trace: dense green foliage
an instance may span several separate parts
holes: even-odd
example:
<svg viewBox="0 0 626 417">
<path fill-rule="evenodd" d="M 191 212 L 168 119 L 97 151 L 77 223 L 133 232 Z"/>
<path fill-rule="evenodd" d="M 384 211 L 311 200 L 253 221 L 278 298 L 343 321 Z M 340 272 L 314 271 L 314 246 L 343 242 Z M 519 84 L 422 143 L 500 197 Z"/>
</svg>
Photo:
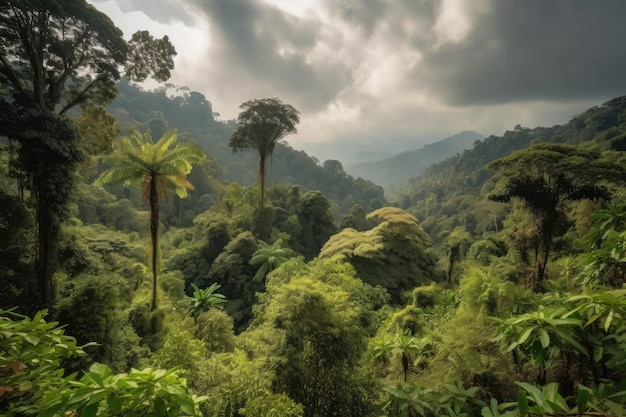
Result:
<svg viewBox="0 0 626 417">
<path fill-rule="evenodd" d="M 78 91 L 64 89 L 58 108 L 26 114 L 23 120 L 47 122 L 33 128 L 8 123 L 0 158 L 0 415 L 125 416 L 299 417 L 572 416 L 618 417 L 626 414 L 626 206 L 623 180 L 626 98 L 618 98 L 553 128 L 521 129 L 476 142 L 474 148 L 430 168 L 408 185 L 395 206 L 386 205 L 380 186 L 347 175 L 338 161 L 318 162 L 277 142 L 269 175 L 280 179 L 264 188 L 253 185 L 257 166 L 251 154 L 234 157 L 227 144 L 238 123 L 216 121 L 210 102 L 201 94 L 168 86 L 151 93 L 120 82 L 120 97 L 110 108 L 115 120 L 98 106 L 107 102 L 94 96 L 77 112 L 53 112 L 81 98 Z M 51 26 L 70 23 L 91 33 L 83 15 L 114 32 L 85 41 L 87 50 L 107 38 L 127 52 L 110 62 L 142 79 L 150 71 L 133 57 L 145 42 L 161 52 L 146 61 L 160 62 L 159 78 L 167 77 L 168 42 L 141 32 L 127 43 L 119 40 L 108 19 L 80 1 L 71 0 L 40 11 L 40 2 L 6 2 L 1 5 L 3 53 L 18 58 L 19 43 L 9 23 L 18 13 L 49 17 Z M 6 70 L 1 71 L 3 107 L 17 90 Z M 55 322 L 46 322 L 39 303 L 44 283 Z M 109 66 L 109 81 L 84 93 L 111 93 L 117 69 Z M 36 275 L 42 249 L 51 257 L 43 285 Z M 94 74 L 87 68 L 71 74 L 82 87 Z M 60 85 L 53 70 L 44 97 Z M 169 185 L 184 199 L 163 200 Z M 123 183 L 140 182 L 134 189 L 100 182 Z M 61 175 L 75 178 L 56 188 Z M 77 7 L 68 23 L 65 7 Z M 209 152 L 206 161 L 196 143 Z M 44 165 L 43 156 L 57 155 Z M 82 152 L 90 157 L 79 164 Z"/>
<path fill-rule="evenodd" d="M 238 126 L 234 120 L 222 121 L 216 118 L 220 115 L 213 112 L 212 103 L 200 93 L 169 85 L 154 91 L 145 91 L 122 80 L 118 85 L 119 95 L 107 108 L 115 117 L 122 131 L 136 129 L 143 131 L 150 128 L 156 138 L 168 129 L 177 129 L 181 138 L 192 137 L 202 148 L 211 160 L 219 161 L 219 168 L 212 167 L 213 171 L 208 174 L 214 179 L 246 185 L 252 185 L 257 181 L 259 162 L 254 152 L 243 152 L 234 154 L 229 146 L 230 138 Z M 267 167 L 267 184 L 291 183 L 297 185 L 304 191 L 319 190 L 333 203 L 333 212 L 338 216 L 347 213 L 354 204 L 360 204 L 369 211 L 382 207 L 386 202 L 382 187 L 366 180 L 348 175 L 339 161 L 329 160 L 322 164 L 302 151 L 295 150 L 286 143 L 279 141 L 274 148 L 273 155 Z M 192 193 L 199 197 L 206 194 L 213 200 L 220 198 L 215 195 L 215 189 L 208 189 L 201 187 L 197 179 L 191 181 L 196 185 L 196 191 Z M 180 203 L 184 206 L 193 204 L 194 200 L 190 199 Z M 193 217 L 184 223 L 189 225 Z M 179 212 L 175 218 L 181 218 Z M 161 129 L 158 133 L 155 128 Z"/>
<path fill-rule="evenodd" d="M 73 180 L 76 166 L 83 158 L 78 133 L 87 133 L 79 128 L 77 132 L 66 113 L 77 106 L 105 105 L 115 97 L 115 81 L 120 79 L 120 72 L 125 69 L 128 79 L 142 81 L 149 77 L 162 81 L 169 78 L 176 52 L 166 36 L 157 41 L 146 32 L 138 32 L 127 43 L 108 17 L 83 0 L 59 1 L 48 3 L 32 0 L 10 1 L 0 4 L 0 23 L 2 40 L 0 50 L 0 135 L 19 142 L 18 159 L 19 170 L 30 179 L 30 192 L 37 205 L 36 215 L 37 237 L 36 253 L 37 303 L 39 307 L 50 307 L 53 301 L 52 275 L 56 266 L 56 244 L 61 222 L 68 217 L 67 207 L 74 184 Z"/>
<path fill-rule="evenodd" d="M 64 329 L 58 327 L 58 323 L 44 321 L 45 311 L 37 314 L 32 319 L 0 310 L 0 347 L 3 353 L 0 357 L 0 373 L 2 380 L 0 387 L 0 409 L 6 417 L 30 415 L 57 417 L 65 415 L 116 416 L 140 416 L 148 414 L 156 416 L 200 416 L 198 405 L 202 400 L 189 394 L 184 379 L 178 377 L 175 371 L 158 370 L 147 368 L 141 371 L 134 369 L 128 373 L 114 374 L 106 365 L 95 363 L 79 380 L 76 374 L 65 375 L 62 366 L 63 361 L 85 354 L 82 347 L 77 346 L 75 339 L 64 334 Z"/>
</svg>

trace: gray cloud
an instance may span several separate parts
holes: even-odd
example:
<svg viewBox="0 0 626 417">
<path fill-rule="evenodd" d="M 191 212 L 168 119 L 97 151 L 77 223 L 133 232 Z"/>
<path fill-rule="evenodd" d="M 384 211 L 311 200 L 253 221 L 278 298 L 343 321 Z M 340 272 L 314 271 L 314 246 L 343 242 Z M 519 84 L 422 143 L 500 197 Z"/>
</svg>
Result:
<svg viewBox="0 0 626 417">
<path fill-rule="evenodd" d="M 551 100 L 562 101 L 575 99 L 617 96 L 626 92 L 626 49 L 623 45 L 626 29 L 622 19 L 626 14 L 626 2 L 618 0 L 598 2 L 582 0 L 528 0 L 524 1 L 504 0 L 491 0 L 490 11 L 476 20 L 472 30 L 463 41 L 457 44 L 447 44 L 426 52 L 423 67 L 416 71 L 416 78 L 426 78 L 434 90 L 452 104 L 464 106 L 505 103 L 523 100 Z"/>
<path fill-rule="evenodd" d="M 137 11 L 142 11 L 150 18 L 161 23 L 167 24 L 179 21 L 189 25 L 193 23 L 193 19 L 189 11 L 185 9 L 180 1 L 174 0 L 115 0 L 123 12 L 127 13 Z M 97 4 L 108 0 L 90 0 Z"/>
<path fill-rule="evenodd" d="M 229 80 L 235 88 L 245 89 L 249 83 L 256 83 L 249 89 L 256 92 L 264 91 L 269 95 L 278 95 L 291 102 L 301 110 L 315 111 L 324 108 L 350 80 L 350 73 L 344 63 L 318 55 L 317 46 L 324 43 L 323 22 L 315 18 L 305 19 L 285 13 L 277 8 L 255 0 L 196 0 L 196 6 L 202 9 L 210 23 L 212 39 L 216 39 L 219 46 L 213 50 L 212 59 L 215 67 L 210 70 L 215 74 L 229 75 Z"/>
<path fill-rule="evenodd" d="M 303 113 L 298 136 L 289 140 L 307 142 L 353 137 L 387 138 L 440 132 L 444 135 L 472 128 L 486 135 L 499 134 L 519 123 L 530 127 L 560 123 L 591 106 L 626 92 L 626 48 L 622 46 L 626 28 L 622 21 L 626 13 L 626 3 L 622 0 L 441 0 L 318 0 L 310 13 L 289 14 L 265 0 L 114 0 L 126 11 L 139 9 L 160 23 L 182 22 L 200 29 L 197 33 L 205 38 L 180 42 L 173 82 L 202 92 L 226 118 L 235 117 L 240 103 L 253 98 L 276 96 L 293 105 Z M 171 25 L 163 29 L 179 30 L 181 25 Z"/>
</svg>

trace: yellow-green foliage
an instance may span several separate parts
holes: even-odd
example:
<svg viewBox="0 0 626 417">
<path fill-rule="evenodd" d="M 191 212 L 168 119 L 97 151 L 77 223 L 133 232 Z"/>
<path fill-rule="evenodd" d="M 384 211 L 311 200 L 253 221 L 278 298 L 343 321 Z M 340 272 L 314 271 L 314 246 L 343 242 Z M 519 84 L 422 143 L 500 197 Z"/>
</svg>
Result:
<svg viewBox="0 0 626 417">
<path fill-rule="evenodd" d="M 476 267 L 468 267 L 461 278 L 459 290 L 460 296 L 460 305 L 445 320 L 440 322 L 436 332 L 442 337 L 441 347 L 429 365 L 419 376 L 418 381 L 425 386 L 435 386 L 441 383 L 462 380 L 466 386 L 481 385 L 492 394 L 496 394 L 495 390 L 508 390 L 514 374 L 510 356 L 502 353 L 493 339 L 495 335 L 496 323 L 489 319 L 489 315 L 496 314 L 511 285 L 491 276 Z M 510 300 L 506 299 L 506 307 L 510 308 Z"/>
<path fill-rule="evenodd" d="M 497 313 L 499 301 L 500 297 L 506 293 L 506 286 L 504 282 L 486 273 L 481 269 L 477 267 L 470 267 L 464 273 L 461 279 L 459 289 L 461 304 L 460 308 L 468 309 L 481 314 L 494 315 Z"/>
<path fill-rule="evenodd" d="M 163 289 L 164 293 L 163 295 L 170 298 L 174 300 L 182 300 L 185 296 L 185 286 L 184 277 L 181 271 L 175 270 L 177 271 L 169 271 L 165 272 L 160 276 L 159 283 L 160 287 Z"/>
<path fill-rule="evenodd" d="M 413 305 L 410 305 L 393 315 L 389 328 L 392 332 L 402 332 L 413 336 L 421 334 L 424 326 L 423 313 L 421 309 Z"/>
<path fill-rule="evenodd" d="M 235 345 L 234 327 L 233 320 L 228 314 L 221 310 L 213 308 L 197 317 L 197 321 L 193 329 L 195 336 L 199 339 L 203 341 L 209 352 L 221 352 L 232 351 Z"/>
<path fill-rule="evenodd" d="M 352 267 L 332 260 L 319 260 L 306 264 L 301 260 L 292 258 L 268 275 L 266 291 L 256 312 L 258 329 L 273 336 L 264 345 L 272 347 L 269 353 L 273 357 L 274 385 L 277 392 L 285 392 L 293 399 L 304 404 L 306 416 L 329 415 L 336 412 L 342 415 L 357 411 L 364 416 L 371 414 L 374 398 L 370 389 L 376 384 L 359 367 L 367 342 L 368 335 L 373 333 L 369 298 L 374 295 L 363 282 L 356 278 Z"/>
<path fill-rule="evenodd" d="M 368 214 L 367 219 L 376 225 L 370 230 L 360 232 L 347 228 L 332 236 L 322 248 L 319 257 L 323 259 L 338 259 L 347 261 L 355 267 L 360 278 L 371 285 L 380 285 L 388 290 L 395 302 L 401 302 L 402 291 L 432 280 L 436 277 L 435 260 L 426 250 L 432 245 L 431 240 L 418 223 L 414 216 L 398 208 L 386 207 Z"/>
<path fill-rule="evenodd" d="M 200 377 L 199 365 L 202 360 L 207 357 L 207 351 L 203 342 L 195 338 L 191 332 L 181 327 L 179 322 L 173 324 L 165 337 L 162 345 L 153 357 L 153 363 L 155 367 L 170 369 L 177 367 L 181 369 L 183 374 L 190 383 L 190 387 L 194 388 L 194 381 Z"/>
<path fill-rule="evenodd" d="M 272 371 L 266 367 L 266 358 L 261 356 L 257 358 L 241 350 L 237 349 L 231 353 L 215 354 L 200 364 L 201 374 L 196 387 L 196 392 L 207 396 L 208 400 L 201 406 L 205 416 L 228 416 L 237 411 L 238 415 L 250 417 L 264 416 L 279 417 L 300 417 L 304 415 L 303 407 L 283 393 L 274 393 L 272 389 Z"/>
<path fill-rule="evenodd" d="M 435 300 L 436 296 L 440 294 L 444 289 L 433 281 L 430 285 L 417 287 L 412 291 L 412 302 L 414 306 L 422 308 L 431 307 L 435 306 Z"/>
</svg>

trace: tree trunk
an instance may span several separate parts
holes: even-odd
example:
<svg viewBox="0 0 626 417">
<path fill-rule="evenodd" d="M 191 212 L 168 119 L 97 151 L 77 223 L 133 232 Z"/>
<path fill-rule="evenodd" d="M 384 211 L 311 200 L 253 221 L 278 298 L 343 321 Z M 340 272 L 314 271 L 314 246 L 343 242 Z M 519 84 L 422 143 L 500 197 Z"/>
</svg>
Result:
<svg viewBox="0 0 626 417">
<path fill-rule="evenodd" d="M 258 180 L 260 187 L 260 206 L 262 210 L 264 207 L 265 181 L 265 167 L 266 159 L 265 157 L 261 155 L 260 158 L 259 171 L 258 176 Z"/>
<path fill-rule="evenodd" d="M 56 240 L 58 228 L 53 225 L 53 220 L 49 217 L 48 208 L 46 202 L 38 198 L 37 205 L 37 255 L 35 268 L 36 268 L 38 298 L 37 303 L 37 310 L 46 308 L 48 309 L 52 307 L 54 295 L 53 293 L 51 265 L 53 246 L 52 242 Z"/>
<path fill-rule="evenodd" d="M 153 312 L 157 307 L 158 266 L 158 237 L 159 215 L 159 204 L 157 188 L 157 179 L 153 175 L 150 185 L 150 194 L 149 198 L 150 204 L 150 227 L 152 250 L 152 256 L 151 260 L 153 280 L 152 308 Z"/>
</svg>

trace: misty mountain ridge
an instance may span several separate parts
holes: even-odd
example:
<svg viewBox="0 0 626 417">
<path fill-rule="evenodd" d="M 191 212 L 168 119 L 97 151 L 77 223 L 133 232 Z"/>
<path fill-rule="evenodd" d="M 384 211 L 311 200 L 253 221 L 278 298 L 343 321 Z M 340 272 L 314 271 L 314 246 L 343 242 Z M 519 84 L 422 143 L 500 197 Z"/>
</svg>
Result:
<svg viewBox="0 0 626 417">
<path fill-rule="evenodd" d="M 347 166 L 365 162 L 373 162 L 388 158 L 405 151 L 419 148 L 425 144 L 434 142 L 445 136 L 448 133 L 431 133 L 415 136 L 387 138 L 375 137 L 349 137 L 326 142 L 314 142 L 294 143 L 293 146 L 304 151 L 320 161 L 331 160 L 337 160 L 341 162 L 343 166 Z"/>
<path fill-rule="evenodd" d="M 347 172 L 355 177 L 361 177 L 383 186 L 403 183 L 415 176 L 431 164 L 439 162 L 473 146 L 476 141 L 484 139 L 483 135 L 473 131 L 464 131 L 426 145 L 419 149 L 410 151 L 405 151 L 393 156 L 370 162 L 362 162 L 350 165 L 345 168 Z"/>
</svg>

